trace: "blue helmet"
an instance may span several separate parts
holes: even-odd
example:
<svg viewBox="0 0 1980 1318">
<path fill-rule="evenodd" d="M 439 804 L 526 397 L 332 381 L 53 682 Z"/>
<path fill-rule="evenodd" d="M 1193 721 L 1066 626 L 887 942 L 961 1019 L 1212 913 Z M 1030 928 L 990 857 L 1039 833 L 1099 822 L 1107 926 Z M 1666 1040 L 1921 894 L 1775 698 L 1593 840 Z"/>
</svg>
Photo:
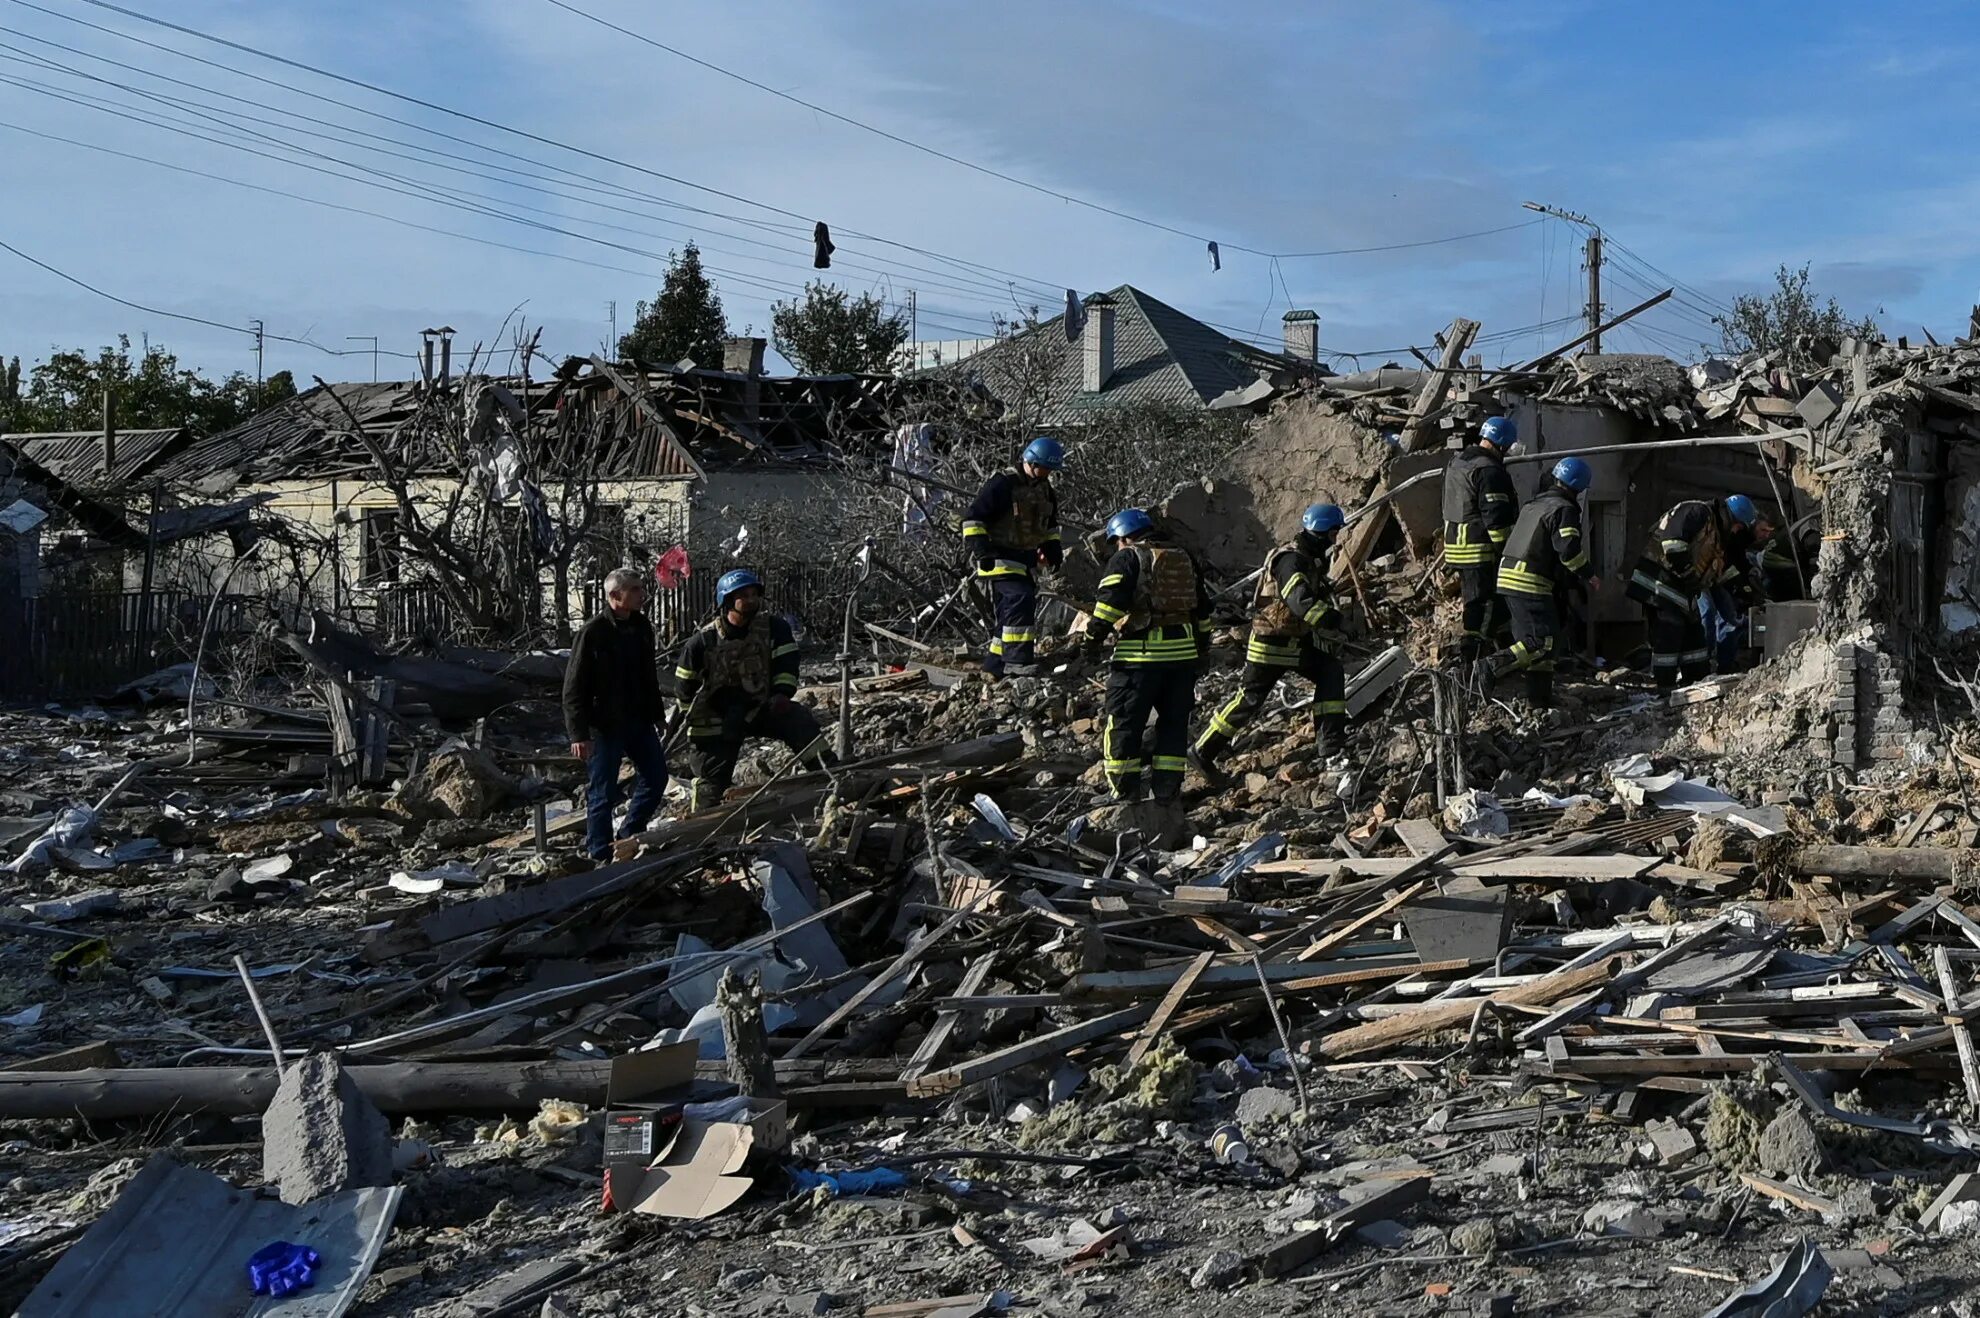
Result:
<svg viewBox="0 0 1980 1318">
<path fill-rule="evenodd" d="M 1322 535 L 1337 531 L 1345 525 L 1345 515 L 1337 505 L 1326 503 L 1315 503 L 1307 507 L 1302 514 L 1301 522 L 1304 530 L 1315 535 Z"/>
<path fill-rule="evenodd" d="M 1064 467 L 1064 448 L 1057 440 L 1042 436 L 1033 439 L 1024 449 L 1022 455 L 1023 462 L 1056 471 Z"/>
<path fill-rule="evenodd" d="M 1501 449 L 1507 449 L 1518 440 L 1518 427 L 1512 418 L 1504 416 L 1493 416 L 1485 420 L 1481 425 L 1479 433 L 1481 439 Z"/>
<path fill-rule="evenodd" d="M 1128 508 L 1115 513 L 1106 524 L 1106 532 L 1109 538 L 1119 539 L 1146 533 L 1153 527 L 1152 517 L 1145 511 L 1138 508 Z"/>
<path fill-rule="evenodd" d="M 1552 470 L 1552 476 L 1562 486 L 1577 493 L 1586 492 L 1592 481 L 1592 470 L 1586 462 L 1577 457 L 1565 457 L 1556 463 Z"/>
<path fill-rule="evenodd" d="M 1728 513 L 1735 521 L 1745 526 L 1751 527 L 1757 524 L 1758 518 L 1757 510 L 1751 499 L 1742 494 L 1734 494 L 1725 498 L 1725 506 Z"/>
<path fill-rule="evenodd" d="M 762 588 L 763 582 L 755 572 L 747 569 L 734 569 L 722 575 L 717 581 L 716 590 L 718 607 L 726 607 L 730 599 L 736 594 L 750 587 Z"/>
</svg>

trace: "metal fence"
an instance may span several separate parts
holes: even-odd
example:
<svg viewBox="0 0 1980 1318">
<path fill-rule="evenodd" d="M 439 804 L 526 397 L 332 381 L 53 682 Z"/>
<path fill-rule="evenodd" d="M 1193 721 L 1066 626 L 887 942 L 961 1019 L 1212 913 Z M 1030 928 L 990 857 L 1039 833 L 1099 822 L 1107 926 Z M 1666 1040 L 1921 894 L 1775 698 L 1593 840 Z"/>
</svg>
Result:
<svg viewBox="0 0 1980 1318">
<path fill-rule="evenodd" d="M 61 592 L 23 599 L 0 611 L 0 627 L 7 639 L 0 647 L 0 700 L 49 699 L 100 694 L 166 665 L 191 659 L 213 598 L 180 591 L 126 592 Z M 214 610 L 209 649 L 252 627 L 258 600 L 242 596 L 226 596 Z"/>
</svg>

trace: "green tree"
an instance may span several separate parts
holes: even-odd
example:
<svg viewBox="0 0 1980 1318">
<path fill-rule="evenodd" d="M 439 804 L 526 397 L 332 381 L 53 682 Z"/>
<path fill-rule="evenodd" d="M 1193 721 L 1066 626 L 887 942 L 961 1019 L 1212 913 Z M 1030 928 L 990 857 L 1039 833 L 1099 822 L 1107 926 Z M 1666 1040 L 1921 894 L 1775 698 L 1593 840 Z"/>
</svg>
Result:
<svg viewBox="0 0 1980 1318">
<path fill-rule="evenodd" d="M 13 387 L 0 380 L 0 429 L 15 431 L 95 430 L 101 425 L 105 387 L 115 390 L 117 425 L 124 429 L 160 429 L 185 427 L 202 437 L 225 429 L 296 393 L 291 373 L 279 372 L 258 388 L 252 379 L 238 371 L 216 382 L 179 364 L 175 355 L 159 345 L 148 346 L 140 357 L 132 358 L 128 336 L 120 336 L 117 346 L 100 348 L 93 356 L 81 350 L 58 351 L 20 377 L 16 361 L 3 373 Z"/>
<path fill-rule="evenodd" d="M 1807 262 L 1796 271 L 1783 264 L 1776 271 L 1776 288 L 1770 296 L 1742 295 L 1735 298 L 1730 314 L 1714 318 L 1721 330 L 1723 350 L 1736 357 L 1751 352 L 1784 352 L 1788 364 L 1802 369 L 1814 365 L 1803 345 L 1810 339 L 1826 339 L 1837 343 L 1845 337 L 1877 338 L 1882 336 L 1873 316 L 1852 319 L 1832 296 L 1823 306 L 1809 288 L 1810 276 Z"/>
<path fill-rule="evenodd" d="M 633 327 L 619 339 L 619 359 L 654 365 L 667 365 L 688 358 L 703 366 L 717 367 L 721 364 L 723 341 L 729 335 L 720 299 L 702 264 L 698 247 L 691 241 L 679 255 L 669 253 L 669 270 L 655 300 L 638 302 Z"/>
<path fill-rule="evenodd" d="M 888 374 L 895 368 L 897 351 L 907 342 L 911 330 L 904 316 L 889 312 L 881 301 L 868 293 L 852 299 L 844 289 L 818 280 L 806 284 L 803 300 L 773 303 L 771 332 L 773 347 L 805 374 Z"/>
</svg>

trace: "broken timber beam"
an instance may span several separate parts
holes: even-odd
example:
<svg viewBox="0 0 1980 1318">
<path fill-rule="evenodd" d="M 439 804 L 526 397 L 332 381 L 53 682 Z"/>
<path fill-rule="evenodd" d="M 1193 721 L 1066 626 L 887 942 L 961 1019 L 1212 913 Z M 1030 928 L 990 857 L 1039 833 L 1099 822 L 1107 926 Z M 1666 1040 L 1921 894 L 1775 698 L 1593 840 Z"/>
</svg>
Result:
<svg viewBox="0 0 1980 1318">
<path fill-rule="evenodd" d="M 1411 408 L 1410 415 L 1401 432 L 1401 446 L 1404 452 L 1417 452 L 1430 446 L 1423 441 L 1426 419 L 1442 405 L 1454 375 L 1481 328 L 1478 322 L 1460 317 L 1454 319 L 1446 333 L 1439 367 L 1429 375 Z"/>
<path fill-rule="evenodd" d="M 1789 865 L 1796 874 L 1912 879 L 1951 883 L 1980 871 L 1980 851 L 1931 848 L 1887 848 L 1839 845 L 1805 846 L 1794 853 Z"/>
</svg>

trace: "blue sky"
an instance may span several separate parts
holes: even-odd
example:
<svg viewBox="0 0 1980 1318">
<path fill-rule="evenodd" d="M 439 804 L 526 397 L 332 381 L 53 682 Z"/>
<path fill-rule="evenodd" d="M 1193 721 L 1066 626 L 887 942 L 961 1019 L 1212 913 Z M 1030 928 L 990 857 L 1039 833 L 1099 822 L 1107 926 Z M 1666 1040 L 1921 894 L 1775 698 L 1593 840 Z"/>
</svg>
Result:
<svg viewBox="0 0 1980 1318">
<path fill-rule="evenodd" d="M 1126 281 L 1208 320 L 1269 340 L 1289 306 L 1318 310 L 1324 348 L 1348 354 L 1424 343 L 1456 313 L 1483 321 L 1488 361 L 1525 355 L 1567 336 L 1583 301 L 1578 230 L 1520 209 L 1529 198 L 1587 214 L 1612 238 L 1604 301 L 1623 307 L 1674 274 L 1686 290 L 1609 347 L 1681 351 L 1715 335 L 1705 317 L 1737 293 L 1765 288 L 1776 265 L 1812 263 L 1816 287 L 1901 334 L 1959 335 L 1980 287 L 1979 91 L 1970 77 L 1980 18 L 1971 5 L 1498 3 L 1122 0 L 666 2 L 572 0 L 573 4 L 836 111 L 1037 183 L 1223 243 L 1224 269 L 1213 273 L 1201 242 L 1024 190 L 843 125 L 532 0 L 409 6 L 397 0 L 118 0 L 133 8 L 723 192 L 742 202 L 503 133 L 138 22 L 81 0 L 0 0 L 0 77 L 195 125 L 207 142 L 0 81 L 1 240 L 110 292 L 150 306 L 350 350 L 357 334 L 409 353 L 426 325 L 453 324 L 468 343 L 501 344 L 525 320 L 553 353 L 592 351 L 659 283 L 662 253 L 698 238 L 736 328 L 767 326 L 769 303 L 808 278 L 808 220 L 827 220 L 842 248 L 833 279 L 896 302 L 916 290 L 923 339 L 984 333 L 997 314 Z M 253 368 L 250 337 L 116 306 L 0 251 L 0 352 L 36 360 L 52 349 L 148 335 L 210 372 Z M 365 379 L 371 362 L 271 341 L 266 369 Z M 1253 256 L 1410 242 L 1521 225 L 1467 242 L 1327 258 Z M 520 225 L 423 194 L 437 184 L 563 233 Z M 549 173 L 549 194 L 440 168 Z M 172 85 L 27 39 L 32 36 L 196 85 Z M 271 86 L 170 53 L 217 61 L 288 86 Z M 376 115 L 307 99 L 289 86 L 337 98 Z M 46 69 L 23 51 L 106 80 Z M 276 194 L 382 213 L 397 223 Z M 146 102 L 133 87 L 195 104 Z"/>
</svg>

